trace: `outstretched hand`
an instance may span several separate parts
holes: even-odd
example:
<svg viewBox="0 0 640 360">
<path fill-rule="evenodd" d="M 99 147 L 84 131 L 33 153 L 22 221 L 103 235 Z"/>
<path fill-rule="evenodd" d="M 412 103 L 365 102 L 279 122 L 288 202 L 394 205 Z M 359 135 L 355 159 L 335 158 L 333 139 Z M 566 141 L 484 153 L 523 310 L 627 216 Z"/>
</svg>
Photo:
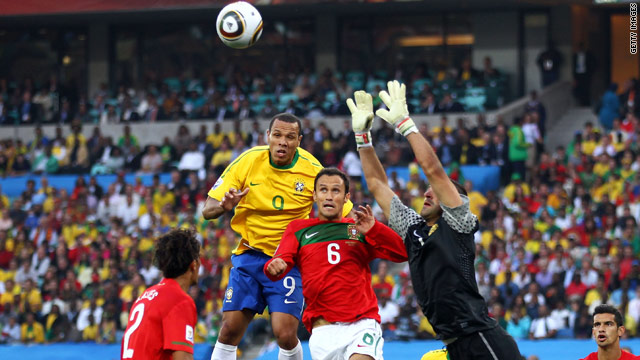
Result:
<svg viewBox="0 0 640 360">
<path fill-rule="evenodd" d="M 247 188 L 241 192 L 231 187 L 225 194 L 220 201 L 220 206 L 226 211 L 231 211 L 249 191 L 249 188 Z"/>
<path fill-rule="evenodd" d="M 406 85 L 395 80 L 388 82 L 388 92 L 384 90 L 379 92 L 379 96 L 388 109 L 378 109 L 375 114 L 393 126 L 396 130 L 396 131 L 404 136 L 408 136 L 411 132 L 418 132 L 413 120 L 409 116 L 408 107 L 406 101 Z"/>
<path fill-rule="evenodd" d="M 362 234 L 366 234 L 375 224 L 375 217 L 373 216 L 373 212 L 369 204 L 365 206 L 359 206 L 359 210 L 355 212 L 355 219 L 356 229 Z"/>
<path fill-rule="evenodd" d="M 352 116 L 352 127 L 356 137 L 356 143 L 359 148 L 365 146 L 372 146 L 370 132 L 373 122 L 374 115 L 373 108 L 372 96 L 363 90 L 359 90 L 354 93 L 355 102 L 350 97 L 346 102 Z"/>
</svg>

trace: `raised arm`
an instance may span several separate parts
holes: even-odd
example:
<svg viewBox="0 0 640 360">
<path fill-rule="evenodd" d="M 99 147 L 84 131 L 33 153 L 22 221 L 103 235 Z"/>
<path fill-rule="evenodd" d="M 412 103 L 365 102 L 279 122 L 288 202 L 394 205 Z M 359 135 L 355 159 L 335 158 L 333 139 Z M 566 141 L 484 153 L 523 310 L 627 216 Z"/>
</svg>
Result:
<svg viewBox="0 0 640 360">
<path fill-rule="evenodd" d="M 383 211 L 388 219 L 390 215 L 390 206 L 394 193 L 388 185 L 386 173 L 378 157 L 373 148 L 370 129 L 371 129 L 373 118 L 373 107 L 371 95 L 361 90 L 354 93 L 355 103 L 352 99 L 348 99 L 347 103 L 352 115 L 352 126 L 355 133 L 357 147 L 368 188 Z"/>
<path fill-rule="evenodd" d="M 389 92 L 382 90 L 379 95 L 389 110 L 383 109 L 376 110 L 376 114 L 384 120 L 393 125 L 397 132 L 405 136 L 408 140 L 419 164 L 423 170 L 433 190 L 441 203 L 451 208 L 455 208 L 463 203 L 462 199 L 454 185 L 446 173 L 442 165 L 430 144 L 428 142 L 418 130 L 414 122 L 409 115 L 408 109 L 406 103 L 406 86 L 396 81 L 389 81 L 388 86 Z"/>
<path fill-rule="evenodd" d="M 203 217 L 208 220 L 217 218 L 225 212 L 231 211 L 248 192 L 250 188 L 247 188 L 241 192 L 231 187 L 228 192 L 226 192 L 220 201 L 217 200 L 211 197 L 208 197 L 205 203 L 205 205 L 202 211 Z"/>
</svg>

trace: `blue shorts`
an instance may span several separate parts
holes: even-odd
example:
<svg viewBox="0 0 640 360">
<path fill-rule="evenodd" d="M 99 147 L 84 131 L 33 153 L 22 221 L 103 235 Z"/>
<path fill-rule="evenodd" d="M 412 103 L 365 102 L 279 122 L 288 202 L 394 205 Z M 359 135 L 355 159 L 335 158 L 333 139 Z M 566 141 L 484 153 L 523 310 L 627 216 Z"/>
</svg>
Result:
<svg viewBox="0 0 640 360">
<path fill-rule="evenodd" d="M 300 271 L 295 267 L 281 280 L 275 282 L 266 277 L 263 271 L 264 264 L 272 257 L 256 251 L 248 251 L 238 255 L 232 255 L 231 259 L 233 266 L 230 271 L 229 282 L 223 298 L 223 311 L 239 311 L 245 309 L 249 309 L 260 315 L 268 305 L 269 313 L 278 312 L 290 314 L 300 320 L 304 304 Z"/>
</svg>

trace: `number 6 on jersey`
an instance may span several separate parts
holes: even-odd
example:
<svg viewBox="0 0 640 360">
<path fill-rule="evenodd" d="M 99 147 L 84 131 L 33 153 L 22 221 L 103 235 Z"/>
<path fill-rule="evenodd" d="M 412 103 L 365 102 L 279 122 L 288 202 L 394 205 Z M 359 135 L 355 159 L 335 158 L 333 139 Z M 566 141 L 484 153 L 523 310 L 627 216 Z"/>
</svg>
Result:
<svg viewBox="0 0 640 360">
<path fill-rule="evenodd" d="M 340 245 L 336 243 L 332 243 L 327 246 L 327 250 L 328 262 L 331 264 L 338 264 L 340 261 L 340 253 L 336 251 L 340 249 Z"/>
</svg>

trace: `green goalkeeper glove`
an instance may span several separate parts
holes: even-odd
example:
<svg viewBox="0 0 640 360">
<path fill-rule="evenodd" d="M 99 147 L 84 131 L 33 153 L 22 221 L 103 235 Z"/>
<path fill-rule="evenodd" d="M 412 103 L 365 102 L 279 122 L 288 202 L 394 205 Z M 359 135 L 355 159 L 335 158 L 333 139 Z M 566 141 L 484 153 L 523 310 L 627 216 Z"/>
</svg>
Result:
<svg viewBox="0 0 640 360">
<path fill-rule="evenodd" d="M 352 115 L 352 127 L 355 134 L 356 143 L 359 150 L 362 147 L 372 147 L 371 129 L 374 118 L 372 96 L 363 90 L 359 90 L 354 93 L 355 103 L 350 97 L 346 102 L 349 109 Z"/>
<path fill-rule="evenodd" d="M 395 80 L 388 82 L 388 92 L 383 90 L 379 93 L 380 99 L 384 102 L 388 109 L 378 109 L 375 114 L 392 125 L 396 130 L 399 133 L 406 137 L 408 135 L 413 132 L 419 132 L 413 120 L 410 118 L 406 101 L 406 86 Z"/>
</svg>

